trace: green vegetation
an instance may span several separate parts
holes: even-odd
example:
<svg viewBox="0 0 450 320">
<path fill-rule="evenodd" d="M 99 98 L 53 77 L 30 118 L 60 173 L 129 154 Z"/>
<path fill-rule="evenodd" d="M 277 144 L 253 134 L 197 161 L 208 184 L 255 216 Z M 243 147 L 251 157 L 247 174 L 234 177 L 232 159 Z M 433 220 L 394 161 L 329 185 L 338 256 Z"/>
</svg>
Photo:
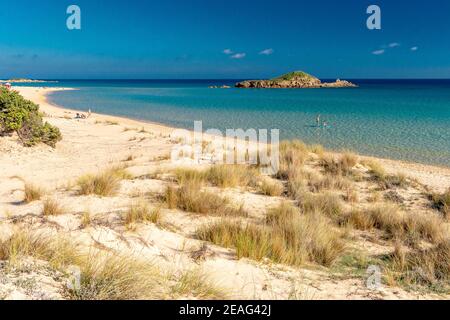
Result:
<svg viewBox="0 0 450 320">
<path fill-rule="evenodd" d="M 303 79 L 314 80 L 318 80 L 317 78 L 309 74 L 302 71 L 294 71 L 275 78 L 270 80 L 277 81 L 282 81 L 287 80 L 287 81 L 295 79 Z"/>
<path fill-rule="evenodd" d="M 25 99 L 17 92 L 8 90 L 5 88 L 0 88 L 0 135 L 7 135 L 15 132 L 24 146 L 31 146 L 42 143 L 55 147 L 56 143 L 61 140 L 62 137 L 59 129 L 46 122 L 43 122 L 42 116 L 39 112 L 39 106 L 31 101 Z"/>
</svg>

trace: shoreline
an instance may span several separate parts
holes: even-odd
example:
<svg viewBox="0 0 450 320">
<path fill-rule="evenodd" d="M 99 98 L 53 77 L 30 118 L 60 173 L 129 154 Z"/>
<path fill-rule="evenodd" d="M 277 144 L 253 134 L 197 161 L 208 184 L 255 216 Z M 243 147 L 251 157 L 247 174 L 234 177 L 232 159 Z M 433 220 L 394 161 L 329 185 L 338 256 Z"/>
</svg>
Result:
<svg viewBox="0 0 450 320">
<path fill-rule="evenodd" d="M 390 174 L 399 171 L 414 177 L 424 184 L 430 186 L 434 189 L 441 191 L 445 191 L 450 185 L 450 167 L 393 159 L 383 158 L 374 156 L 357 154 L 362 160 L 374 160 L 380 162 Z M 88 110 L 80 110 L 72 109 L 52 103 L 48 99 L 48 95 L 53 92 L 65 90 L 77 90 L 73 88 L 56 87 L 13 87 L 13 89 L 18 91 L 26 98 L 40 105 L 40 110 L 53 115 L 57 114 L 63 117 L 68 115 L 66 114 L 81 112 L 86 113 Z M 193 129 L 178 128 L 155 122 L 130 118 L 127 117 L 103 114 L 92 112 L 91 117 L 96 119 L 96 121 L 108 121 L 117 122 L 126 127 L 131 126 L 142 128 L 146 130 L 154 131 L 160 134 L 168 135 L 175 130 L 180 129 L 193 132 Z M 441 176 L 440 182 L 433 182 L 427 181 L 429 175 L 436 176 Z M 327 151 L 333 154 L 339 154 L 342 152 L 327 149 Z"/>
</svg>

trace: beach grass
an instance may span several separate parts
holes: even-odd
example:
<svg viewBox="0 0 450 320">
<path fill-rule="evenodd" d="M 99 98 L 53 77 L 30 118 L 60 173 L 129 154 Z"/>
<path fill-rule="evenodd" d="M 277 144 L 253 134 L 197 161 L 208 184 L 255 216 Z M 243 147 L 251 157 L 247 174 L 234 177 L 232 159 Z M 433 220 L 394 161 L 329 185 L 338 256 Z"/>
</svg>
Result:
<svg viewBox="0 0 450 320">
<path fill-rule="evenodd" d="M 131 204 L 126 213 L 124 219 L 125 224 L 129 229 L 133 229 L 137 223 L 141 223 L 148 222 L 156 224 L 156 223 L 160 222 L 161 216 L 161 209 L 158 207 L 154 208 L 150 208 L 150 206 L 143 200 L 139 201 L 139 202 Z"/>
<path fill-rule="evenodd" d="M 111 196 L 115 195 L 118 191 L 120 187 L 120 181 L 124 179 L 130 179 L 131 177 L 129 173 L 122 167 L 112 167 L 114 168 L 107 169 L 97 174 L 88 174 L 83 176 L 78 179 L 77 184 L 79 188 L 78 193 L 80 195 L 87 195 L 94 194 L 100 196 Z"/>
<path fill-rule="evenodd" d="M 344 250 L 344 245 L 340 233 L 333 228 L 320 214 L 310 214 L 302 215 L 299 210 L 287 203 L 283 203 L 278 207 L 272 208 L 268 214 L 268 218 L 262 226 L 250 223 L 246 224 L 225 219 L 210 225 L 202 226 L 196 233 L 199 239 L 235 249 L 238 258 L 247 257 L 258 261 L 267 258 L 279 263 L 298 266 L 311 262 L 330 267 Z"/>
<path fill-rule="evenodd" d="M 30 203 L 34 201 L 40 200 L 42 196 L 43 196 L 45 192 L 43 188 L 40 187 L 30 183 L 26 182 L 24 186 L 24 200 L 26 203 Z"/>
<path fill-rule="evenodd" d="M 48 198 L 43 201 L 43 211 L 42 211 L 44 216 L 55 216 L 60 215 L 64 213 L 64 207 L 54 198 Z"/>
<path fill-rule="evenodd" d="M 200 214 L 242 216 L 247 216 L 247 212 L 241 207 L 234 207 L 228 198 L 219 196 L 215 193 L 208 191 L 202 191 L 201 187 L 198 183 L 190 181 L 185 183 L 179 187 L 168 186 L 165 192 L 164 198 L 169 209 L 179 209 L 188 212 L 198 213 Z"/>
</svg>

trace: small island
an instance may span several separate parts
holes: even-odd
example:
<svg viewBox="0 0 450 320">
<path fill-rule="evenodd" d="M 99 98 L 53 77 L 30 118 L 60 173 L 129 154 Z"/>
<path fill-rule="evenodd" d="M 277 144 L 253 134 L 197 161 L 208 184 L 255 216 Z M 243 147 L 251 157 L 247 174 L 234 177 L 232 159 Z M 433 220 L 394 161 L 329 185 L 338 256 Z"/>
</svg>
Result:
<svg viewBox="0 0 450 320">
<path fill-rule="evenodd" d="M 321 82 L 321 80 L 309 74 L 302 71 L 295 71 L 276 78 L 268 80 L 249 80 L 240 82 L 235 85 L 235 87 L 240 88 L 337 88 L 356 87 L 358 86 L 348 81 L 338 79 L 334 82 L 327 83 Z"/>
</svg>

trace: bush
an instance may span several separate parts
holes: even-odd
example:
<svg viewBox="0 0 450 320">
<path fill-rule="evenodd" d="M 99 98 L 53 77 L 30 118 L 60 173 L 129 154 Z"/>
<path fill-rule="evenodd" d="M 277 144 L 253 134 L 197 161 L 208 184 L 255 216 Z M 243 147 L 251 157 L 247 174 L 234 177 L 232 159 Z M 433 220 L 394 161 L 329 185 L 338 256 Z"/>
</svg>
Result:
<svg viewBox="0 0 450 320">
<path fill-rule="evenodd" d="M 44 143 L 55 148 L 56 143 L 62 139 L 59 129 L 46 122 L 44 124 L 42 117 L 39 112 L 39 106 L 31 101 L 24 99 L 17 91 L 10 91 L 5 88 L 0 88 L 0 135 L 6 135 L 16 132 L 24 146 L 32 146 L 40 143 Z"/>
</svg>

